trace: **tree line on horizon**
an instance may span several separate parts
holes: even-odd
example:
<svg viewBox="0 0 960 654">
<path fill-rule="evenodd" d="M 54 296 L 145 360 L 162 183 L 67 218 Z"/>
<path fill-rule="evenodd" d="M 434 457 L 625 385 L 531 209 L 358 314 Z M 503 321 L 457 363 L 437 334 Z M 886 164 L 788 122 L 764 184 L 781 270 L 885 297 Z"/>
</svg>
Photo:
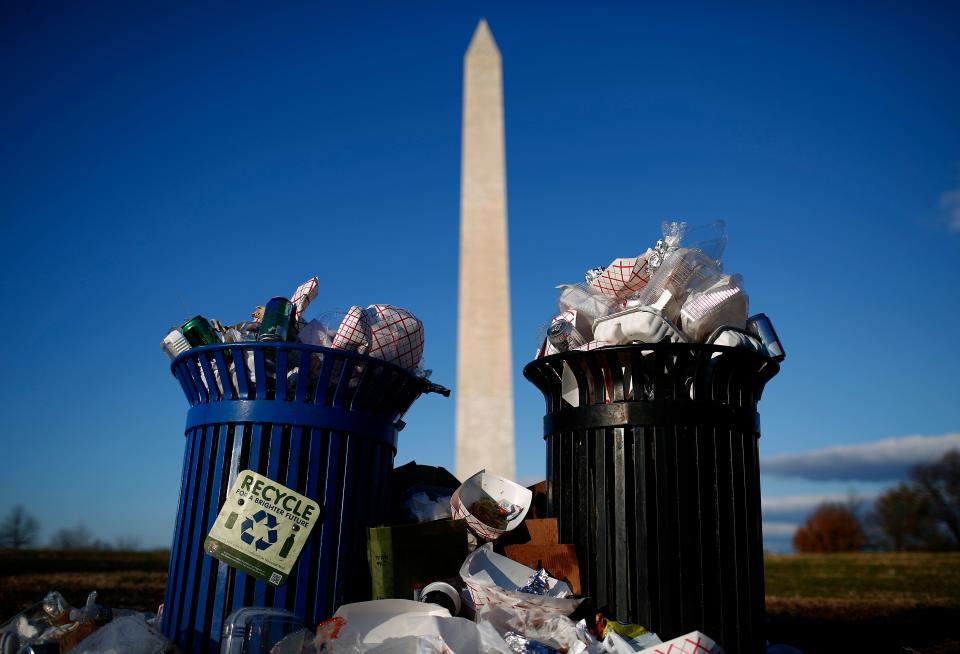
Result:
<svg viewBox="0 0 960 654">
<path fill-rule="evenodd" d="M 907 480 L 879 495 L 865 514 L 862 503 L 853 497 L 847 503 L 827 502 L 818 505 L 794 534 L 793 547 L 799 553 L 821 553 L 866 551 L 960 551 L 960 449 L 946 452 L 938 461 L 914 467 Z"/>
<path fill-rule="evenodd" d="M 111 542 L 95 538 L 82 523 L 74 527 L 58 529 L 49 539 L 48 549 L 61 550 L 136 551 L 140 546 L 140 539 L 134 536 L 118 536 Z M 36 547 L 40 530 L 40 524 L 23 506 L 19 505 L 13 507 L 0 524 L 0 548 L 23 549 Z"/>
<path fill-rule="evenodd" d="M 828 502 L 818 505 L 794 534 L 793 547 L 799 553 L 823 553 L 863 551 L 960 551 L 960 450 L 950 450 L 939 461 L 915 466 L 908 479 L 877 497 L 870 511 L 864 513 L 862 503 L 854 498 L 845 503 Z M 50 538 L 48 548 L 59 550 L 107 550 L 130 551 L 139 549 L 140 540 L 133 536 L 119 536 L 112 543 L 95 538 L 82 523 L 74 527 L 58 529 Z M 36 547 L 40 529 L 39 522 L 20 505 L 12 508 L 0 524 L 0 548 L 22 549 Z"/>
</svg>

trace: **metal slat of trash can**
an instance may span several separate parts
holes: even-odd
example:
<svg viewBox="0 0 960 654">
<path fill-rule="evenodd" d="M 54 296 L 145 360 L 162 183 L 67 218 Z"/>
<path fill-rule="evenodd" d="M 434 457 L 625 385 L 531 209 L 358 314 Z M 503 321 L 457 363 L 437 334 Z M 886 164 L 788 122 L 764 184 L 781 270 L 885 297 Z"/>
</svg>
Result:
<svg viewBox="0 0 960 654">
<path fill-rule="evenodd" d="M 759 423 L 756 407 L 766 383 L 780 370 L 775 361 L 757 353 L 718 345 L 642 344 L 563 353 L 538 359 L 525 367 L 524 374 L 545 396 L 544 437 L 547 445 L 547 511 L 558 520 L 561 542 L 576 544 L 584 593 L 619 619 L 646 625 L 663 636 L 671 638 L 697 629 L 709 635 L 731 652 L 764 652 L 764 596 L 758 453 Z"/>
<path fill-rule="evenodd" d="M 365 548 L 365 528 L 379 522 L 385 507 L 388 480 L 403 415 L 422 392 L 430 390 L 424 381 L 389 363 L 350 352 L 298 344 L 251 342 L 193 348 L 173 361 L 171 368 L 189 402 L 183 472 L 163 613 L 163 632 L 187 652 L 218 652 L 223 619 L 237 607 L 256 606 L 287 608 L 312 625 L 331 616 L 339 604 L 369 599 L 370 587 Z M 251 469 L 319 502 L 322 514 L 284 585 L 275 589 L 205 554 L 202 544 L 240 470 Z M 297 376 L 287 376 L 296 366 Z"/>
</svg>

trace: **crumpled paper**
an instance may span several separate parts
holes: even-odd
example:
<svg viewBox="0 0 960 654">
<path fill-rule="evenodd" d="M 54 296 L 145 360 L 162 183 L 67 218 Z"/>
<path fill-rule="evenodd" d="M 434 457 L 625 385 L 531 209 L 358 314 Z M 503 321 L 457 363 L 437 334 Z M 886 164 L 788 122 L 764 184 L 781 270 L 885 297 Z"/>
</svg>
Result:
<svg viewBox="0 0 960 654">
<path fill-rule="evenodd" d="M 437 654 L 453 652 L 467 654 L 479 654 L 489 652 L 509 652 L 507 645 L 496 631 L 463 618 L 451 617 L 446 609 L 436 605 L 408 600 L 389 599 L 343 605 L 337 611 L 334 618 L 318 626 L 318 636 L 314 643 L 314 652 L 359 652 L 381 654 Z"/>
<path fill-rule="evenodd" d="M 578 654 L 590 650 L 593 646 L 596 650 L 597 641 L 587 630 L 580 631 L 575 623 L 566 616 L 559 614 L 544 614 L 539 611 L 524 611 L 489 603 L 478 610 L 476 617 L 477 623 L 490 625 L 510 643 L 506 636 L 510 633 L 517 633 L 528 639 L 535 640 L 549 647 L 572 654 Z"/>
<path fill-rule="evenodd" d="M 649 281 L 648 268 L 649 257 L 653 254 L 653 250 L 648 249 L 642 256 L 630 258 L 617 258 L 589 283 L 591 287 L 603 295 L 615 298 L 622 302 L 632 295 L 644 289 Z"/>
<path fill-rule="evenodd" d="M 317 297 L 318 291 L 318 277 L 313 277 L 302 284 L 297 288 L 290 301 L 294 307 L 295 317 L 298 323 L 302 320 L 302 316 L 309 304 Z"/>
<path fill-rule="evenodd" d="M 527 582 L 535 571 L 493 551 L 491 542 L 478 548 L 465 559 L 459 574 L 469 590 L 470 599 L 476 609 L 491 604 L 506 608 L 513 607 L 530 613 L 531 617 L 540 616 L 544 618 L 554 615 L 570 615 L 583 600 L 570 598 L 571 589 L 568 584 L 550 577 L 548 589 L 543 596 L 522 593 L 515 590 Z"/>
<path fill-rule="evenodd" d="M 363 309 L 358 306 L 352 306 L 342 321 L 332 342 L 333 347 L 357 352 L 385 360 L 413 372 L 418 368 L 422 359 L 424 344 L 423 323 L 406 309 L 384 304 L 375 304 Z"/>
<path fill-rule="evenodd" d="M 656 343 L 667 341 L 674 343 L 680 343 L 687 342 L 687 338 L 678 328 L 663 316 L 661 312 L 653 308 L 641 306 L 612 315 L 597 321 L 594 326 L 594 333 L 597 340 L 615 344 L 625 344 L 633 342 Z"/>
<path fill-rule="evenodd" d="M 710 638 L 699 631 L 695 631 L 666 642 L 641 650 L 639 654 L 723 654 L 723 649 Z"/>
</svg>

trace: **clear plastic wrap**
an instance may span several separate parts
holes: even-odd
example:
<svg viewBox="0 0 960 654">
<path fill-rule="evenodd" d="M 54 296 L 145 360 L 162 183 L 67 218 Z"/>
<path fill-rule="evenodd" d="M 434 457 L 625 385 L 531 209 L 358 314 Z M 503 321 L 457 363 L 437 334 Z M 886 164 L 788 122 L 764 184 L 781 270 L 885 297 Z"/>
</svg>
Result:
<svg viewBox="0 0 960 654">
<path fill-rule="evenodd" d="M 747 321 L 749 300 L 742 287 L 743 278 L 739 275 L 721 275 L 710 280 L 708 285 L 692 291 L 686 297 L 680 311 L 680 327 L 693 342 L 704 342 L 718 327 L 729 326 L 744 330 Z"/>
<path fill-rule="evenodd" d="M 619 303 L 615 298 L 604 295 L 596 291 L 589 285 L 585 283 L 569 285 L 561 285 L 556 288 L 562 289 L 559 300 L 559 307 L 561 313 L 571 310 L 577 311 L 579 315 L 594 321 L 617 311 L 619 307 Z"/>
<path fill-rule="evenodd" d="M 659 309 L 667 320 L 674 323 L 679 323 L 680 309 L 689 289 L 698 287 L 711 277 L 719 275 L 721 271 L 715 261 L 698 249 L 680 248 L 669 255 L 650 280 L 639 299 L 641 305 Z"/>
</svg>

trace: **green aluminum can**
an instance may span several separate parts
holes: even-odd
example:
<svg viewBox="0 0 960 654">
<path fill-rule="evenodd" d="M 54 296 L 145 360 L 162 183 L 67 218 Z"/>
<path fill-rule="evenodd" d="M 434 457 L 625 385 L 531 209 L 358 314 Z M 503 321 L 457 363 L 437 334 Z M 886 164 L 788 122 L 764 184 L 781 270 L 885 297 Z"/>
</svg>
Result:
<svg viewBox="0 0 960 654">
<path fill-rule="evenodd" d="M 196 347 L 221 343 L 219 336 L 206 319 L 201 316 L 196 316 L 183 324 L 181 331 L 191 346 Z"/>
<path fill-rule="evenodd" d="M 258 333 L 258 341 L 267 342 L 288 341 L 293 339 L 296 329 L 294 306 L 286 298 L 278 296 L 270 299 L 265 308 L 264 313 Z"/>
</svg>

